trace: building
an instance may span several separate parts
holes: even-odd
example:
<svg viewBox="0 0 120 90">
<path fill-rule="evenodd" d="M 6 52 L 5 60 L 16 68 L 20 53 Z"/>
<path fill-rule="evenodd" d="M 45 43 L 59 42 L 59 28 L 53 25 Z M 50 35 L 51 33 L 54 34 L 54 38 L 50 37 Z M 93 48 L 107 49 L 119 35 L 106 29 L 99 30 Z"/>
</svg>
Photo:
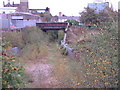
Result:
<svg viewBox="0 0 120 90">
<path fill-rule="evenodd" d="M 2 27 L 0 27 L 1 28 L 3 29 L 8 28 L 14 29 L 15 28 L 23 28 L 27 26 L 36 26 L 36 23 L 41 22 L 41 17 L 39 15 L 35 15 L 30 13 L 20 12 L 13 12 L 15 13 L 1 14 L 0 13 L 1 18 L 0 19 L 1 22 L 2 20 L 1 24 L 2 22 Z"/>
<path fill-rule="evenodd" d="M 2 24 L 0 28 L 4 29 L 7 28 L 23 28 L 27 26 L 36 26 L 37 21 L 38 22 L 41 22 L 41 17 L 38 15 L 36 15 L 29 13 L 28 2 L 28 0 L 20 0 L 20 4 L 15 4 L 14 1 L 11 5 L 10 0 L 8 0 L 8 2 L 6 5 L 4 1 L 3 3 L 3 7 L 1 8 L 0 9 L 0 18 L 1 16 L 0 20 Z"/>
<path fill-rule="evenodd" d="M 16 12 L 17 8 L 18 7 L 4 7 L 0 8 L 0 14 L 5 14 L 12 13 Z"/>
<path fill-rule="evenodd" d="M 74 20 L 79 22 L 80 20 L 79 16 L 59 16 L 58 18 L 58 22 L 64 22 L 68 20 Z"/>
<path fill-rule="evenodd" d="M 3 2 L 3 7 L 10 7 L 8 8 L 12 7 L 16 7 L 17 8 L 16 11 L 21 12 L 29 12 L 28 1 L 29 0 L 20 0 L 20 4 L 15 4 L 14 1 L 11 5 L 10 2 L 10 0 L 8 0 L 8 3 L 6 5 L 4 1 Z"/>
<path fill-rule="evenodd" d="M 99 12 L 107 7 L 109 7 L 109 2 L 98 2 L 96 3 L 88 3 L 88 7 L 93 9 L 97 12 Z"/>
<path fill-rule="evenodd" d="M 58 22 L 58 16 L 54 16 L 51 18 L 51 22 Z"/>
</svg>

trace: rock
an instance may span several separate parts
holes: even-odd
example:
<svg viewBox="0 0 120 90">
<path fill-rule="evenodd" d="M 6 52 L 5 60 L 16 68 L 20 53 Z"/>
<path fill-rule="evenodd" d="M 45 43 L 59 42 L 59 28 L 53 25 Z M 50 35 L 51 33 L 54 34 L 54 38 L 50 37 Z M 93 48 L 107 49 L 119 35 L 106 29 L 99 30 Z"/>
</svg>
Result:
<svg viewBox="0 0 120 90">
<path fill-rule="evenodd" d="M 7 53 L 12 54 L 18 54 L 19 52 L 19 51 L 18 47 L 13 47 L 15 48 L 12 48 L 8 50 L 7 49 Z"/>
</svg>

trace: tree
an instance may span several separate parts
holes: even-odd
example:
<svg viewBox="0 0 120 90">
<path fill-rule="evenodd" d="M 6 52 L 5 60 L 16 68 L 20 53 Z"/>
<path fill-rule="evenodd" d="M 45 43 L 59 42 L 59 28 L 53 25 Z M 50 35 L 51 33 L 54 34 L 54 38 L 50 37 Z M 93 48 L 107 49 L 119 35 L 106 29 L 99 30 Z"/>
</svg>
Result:
<svg viewBox="0 0 120 90">
<path fill-rule="evenodd" d="M 86 10 L 84 11 L 81 13 L 80 12 L 81 18 L 80 16 L 80 21 L 85 24 L 91 24 L 89 23 L 94 24 L 95 24 L 99 23 L 98 18 L 98 16 L 94 9 L 92 9 L 88 7 L 84 9 Z"/>
<path fill-rule="evenodd" d="M 79 25 L 79 22 L 75 20 L 69 20 L 65 21 L 67 22 L 71 25 Z"/>
<path fill-rule="evenodd" d="M 105 22 L 109 23 L 109 26 L 111 22 L 116 22 L 118 19 L 118 12 L 113 10 L 113 8 L 107 7 L 103 10 L 102 9 L 99 13 L 95 12 L 95 10 L 88 7 L 84 9 L 86 10 L 84 11 L 81 13 L 80 12 L 81 16 L 80 19 L 82 23 L 87 24 L 101 24 Z"/>
</svg>

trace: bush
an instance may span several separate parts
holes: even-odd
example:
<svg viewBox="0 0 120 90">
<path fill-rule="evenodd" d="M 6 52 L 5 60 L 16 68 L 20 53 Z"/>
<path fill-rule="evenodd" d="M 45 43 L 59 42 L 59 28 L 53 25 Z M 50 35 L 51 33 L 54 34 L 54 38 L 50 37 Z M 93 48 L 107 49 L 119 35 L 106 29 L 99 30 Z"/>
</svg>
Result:
<svg viewBox="0 0 120 90">
<path fill-rule="evenodd" d="M 49 36 L 49 40 L 50 42 L 54 42 L 57 41 L 58 37 L 58 31 L 56 30 L 52 31 L 54 30 L 48 30 L 50 31 L 46 31 L 47 35 Z"/>
<path fill-rule="evenodd" d="M 64 35 L 64 31 L 62 30 L 58 31 L 56 30 L 52 31 L 54 30 L 48 30 L 50 31 L 46 31 L 46 33 L 48 36 L 50 42 L 56 42 L 60 43 L 61 41 L 62 39 L 63 41 Z"/>
<path fill-rule="evenodd" d="M 5 47 L 9 46 L 4 42 L 5 44 L 2 50 L 2 88 L 15 88 L 24 87 L 25 83 L 23 79 L 24 79 L 24 69 L 20 64 L 16 62 L 16 60 L 15 56 L 7 54 L 6 49 Z"/>
<path fill-rule="evenodd" d="M 38 28 L 36 27 L 27 27 L 23 29 L 22 32 L 21 32 L 24 45 L 24 48 L 21 49 L 22 54 L 20 55 L 23 57 L 19 57 L 20 60 L 24 62 L 24 61 L 33 59 L 37 58 L 38 55 L 45 56 L 47 52 L 46 51 L 46 46 L 48 42 L 49 38 L 48 40 L 48 35 L 44 32 Z"/>
<path fill-rule="evenodd" d="M 22 48 L 24 45 L 22 38 L 22 33 L 20 32 L 3 32 L 2 37 L 4 42 L 5 41 L 10 42 L 12 47 L 17 47 Z M 8 44 L 7 43 L 7 45 L 8 45 Z"/>
<path fill-rule="evenodd" d="M 42 43 L 47 42 L 47 38 L 48 38 L 46 34 L 38 28 L 36 27 L 27 27 L 23 29 L 22 32 L 22 38 L 25 45 L 30 44 L 38 43 Z"/>
</svg>

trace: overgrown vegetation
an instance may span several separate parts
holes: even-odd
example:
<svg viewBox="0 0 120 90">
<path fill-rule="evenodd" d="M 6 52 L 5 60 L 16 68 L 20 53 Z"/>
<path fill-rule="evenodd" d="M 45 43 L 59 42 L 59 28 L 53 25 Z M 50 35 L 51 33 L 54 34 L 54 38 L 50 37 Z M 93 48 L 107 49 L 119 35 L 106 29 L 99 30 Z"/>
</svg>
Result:
<svg viewBox="0 0 120 90">
<path fill-rule="evenodd" d="M 64 57 L 64 58 L 62 61 L 58 59 L 56 65 L 57 69 L 55 69 L 54 75 L 64 84 L 63 87 L 68 87 L 87 88 L 118 88 L 118 78 L 120 77 L 118 73 L 119 69 L 118 64 L 119 64 L 118 57 L 118 30 L 117 13 L 116 11 L 112 11 L 112 9 L 108 8 L 109 10 L 103 11 L 99 13 L 101 17 L 99 17 L 99 22 L 98 24 L 103 28 L 97 30 L 97 28 L 93 30 L 91 28 L 91 30 L 86 28 L 80 27 L 72 27 L 68 30 L 67 35 L 68 33 L 67 41 L 68 42 L 70 47 L 74 48 L 74 50 L 75 56 L 73 53 L 73 58 L 68 58 Z M 84 15 L 85 15 L 89 14 L 93 16 L 84 17 L 83 20 L 85 24 L 90 23 L 95 24 L 98 22 L 96 21 L 99 15 L 94 12 L 95 15 L 92 15 L 94 10 L 90 10 L 92 13 L 88 12 L 85 12 Z M 105 21 L 102 21 L 103 18 L 106 18 Z M 57 73 L 58 69 L 61 73 Z M 102 19 L 102 14 L 106 15 L 105 16 L 104 15 Z M 65 77 L 61 77 L 64 75 L 65 75 Z M 64 47 L 63 50 L 65 50 Z"/>
<path fill-rule="evenodd" d="M 6 50 L 7 50 L 11 47 L 10 43 L 6 42 L 3 42 L 2 49 L 2 88 L 15 88 L 24 87 L 25 83 L 24 78 L 24 69 L 21 65 L 21 64 L 16 61 L 17 60 L 15 55 L 8 54 Z"/>
<path fill-rule="evenodd" d="M 79 33 L 81 29 L 80 30 L 79 27 L 77 31 L 73 31 L 71 32 L 73 36 L 77 34 L 74 33 L 78 32 L 77 36 L 79 36 L 80 37 L 74 38 L 74 41 L 76 42 L 72 42 L 70 45 L 75 49 L 76 55 L 76 61 L 73 61 L 73 63 L 78 62 L 74 67 L 78 65 L 79 65 L 83 68 L 81 70 L 77 69 L 76 69 L 75 73 L 77 74 L 77 72 L 82 72 L 84 75 L 84 82 L 80 83 L 86 87 L 96 87 L 107 88 L 118 87 L 118 69 L 119 71 L 118 64 L 118 32 L 117 23 L 115 22 L 113 23 L 112 23 L 111 27 L 106 29 L 107 30 L 98 31 L 94 30 L 92 31 L 88 31 L 84 30 L 84 33 L 80 33 Z M 77 79 L 78 82 L 81 82 L 81 79 Z M 73 40 L 70 36 L 68 42 L 71 38 Z M 78 35 L 80 34 L 80 36 Z M 79 77 L 79 74 L 78 75 Z"/>
<path fill-rule="evenodd" d="M 24 68 L 22 67 L 20 67 L 25 65 L 22 65 L 23 64 L 26 62 L 28 62 L 28 60 L 36 58 L 38 55 L 39 53 L 42 57 L 43 56 L 47 55 L 46 50 L 45 44 L 47 44 L 48 40 L 48 38 L 46 34 L 37 28 L 35 27 L 27 27 L 23 29 L 22 32 L 4 32 L 3 35 L 3 40 L 2 44 L 4 45 L 3 48 L 2 54 L 3 66 L 3 81 L 2 79 L 3 84 L 3 88 L 13 88 L 24 87 L 25 84 L 23 78 L 24 80 Z M 18 47 L 19 49 L 19 55 L 17 56 L 13 54 L 7 54 L 7 51 L 11 49 L 12 48 L 14 47 Z M 21 66 L 20 64 L 19 66 L 19 63 L 21 63 Z"/>
<path fill-rule="evenodd" d="M 63 39 L 64 32 L 62 31 L 50 31 L 44 32 L 36 27 L 26 27 L 20 32 L 3 32 L 3 37 L 2 35 L 3 40 L 3 44 L 5 43 L 4 47 L 3 47 L 6 52 L 3 51 L 3 58 L 2 56 L 3 62 L 3 88 L 15 88 L 24 86 L 24 79 L 23 81 L 24 75 L 23 77 L 24 73 L 24 68 L 22 68 L 26 65 L 24 65 L 23 64 L 27 63 L 25 64 L 27 65 L 29 61 L 36 59 L 38 56 L 42 58 L 42 57 L 46 57 L 48 55 L 47 50 L 47 45 L 48 47 L 51 42 L 53 43 L 58 42 L 60 42 L 62 38 Z M 11 55 L 6 54 L 8 50 L 15 47 L 18 47 L 19 51 L 19 54 L 17 56 L 12 54 L 13 55 L 9 54 Z M 21 66 L 19 64 L 17 63 L 21 63 Z M 22 67 L 21 68 L 22 64 L 24 66 Z"/>
<path fill-rule="evenodd" d="M 22 87 L 24 83 L 24 82 L 20 81 L 23 80 L 23 71 L 24 73 L 23 67 L 19 66 L 18 63 L 21 62 L 21 64 L 30 64 L 27 62 L 37 59 L 38 55 L 41 58 L 46 57 L 47 60 L 48 58 L 48 64 L 50 64 L 54 66 L 54 68 L 52 72 L 52 76 L 59 80 L 61 87 L 67 88 L 71 87 L 72 88 L 86 88 L 90 87 L 95 88 L 93 87 L 100 88 L 114 88 L 118 87 L 118 69 L 119 71 L 118 62 L 118 30 L 116 17 L 114 18 L 111 12 L 109 15 L 111 18 L 108 23 L 107 21 L 98 23 L 105 29 L 100 31 L 96 30 L 90 30 L 84 27 L 78 27 L 80 28 L 74 27 L 70 29 L 69 30 L 67 34 L 68 34 L 67 41 L 74 50 L 74 52 L 73 56 L 69 57 L 64 56 L 67 54 L 67 53 L 65 48 L 61 48 L 59 46 L 57 43 L 63 40 L 64 32 L 62 31 L 50 31 L 44 32 L 35 27 L 27 27 L 22 30 L 22 32 L 4 32 L 3 35 L 3 42 L 11 42 L 5 44 L 4 49 L 2 55 L 3 55 L 2 60 L 3 58 L 3 87 L 7 88 L 14 87 Z M 18 47 L 20 50 L 18 57 L 6 54 L 8 53 L 5 52 L 13 47 Z M 91 17 L 91 19 L 87 18 L 88 19 L 87 23 L 94 22 L 96 23 L 95 19 Z M 62 55 L 61 53 L 61 49 L 62 49 Z M 96 16 L 96 13 L 95 15 L 92 16 Z"/>
</svg>

